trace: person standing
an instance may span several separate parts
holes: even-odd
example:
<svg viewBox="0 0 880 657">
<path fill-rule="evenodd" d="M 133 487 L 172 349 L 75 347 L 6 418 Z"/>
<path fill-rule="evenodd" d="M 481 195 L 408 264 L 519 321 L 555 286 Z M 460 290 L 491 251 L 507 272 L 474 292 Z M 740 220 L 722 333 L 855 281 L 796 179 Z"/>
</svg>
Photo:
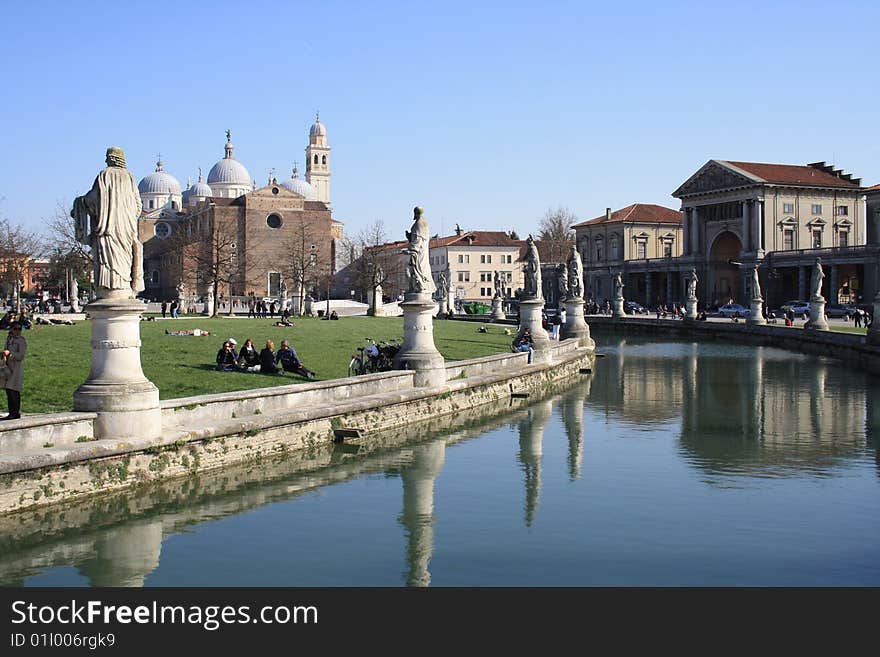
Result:
<svg viewBox="0 0 880 657">
<path fill-rule="evenodd" d="M 25 358 L 27 349 L 27 342 L 22 333 L 22 323 L 15 322 L 11 325 L 5 348 L 2 353 L 5 358 L 11 373 L 6 382 L 5 386 L 8 405 L 8 415 L 2 420 L 11 420 L 20 418 L 21 400 L 21 393 L 23 386 L 23 362 Z"/>
<path fill-rule="evenodd" d="M 177 299 L 173 299 L 170 305 L 171 317 L 175 319 L 178 317 L 178 311 L 179 305 Z"/>
<path fill-rule="evenodd" d="M 163 299 L 162 303 L 161 304 L 161 314 L 163 319 L 166 318 L 166 315 L 168 307 L 167 301 Z"/>
</svg>

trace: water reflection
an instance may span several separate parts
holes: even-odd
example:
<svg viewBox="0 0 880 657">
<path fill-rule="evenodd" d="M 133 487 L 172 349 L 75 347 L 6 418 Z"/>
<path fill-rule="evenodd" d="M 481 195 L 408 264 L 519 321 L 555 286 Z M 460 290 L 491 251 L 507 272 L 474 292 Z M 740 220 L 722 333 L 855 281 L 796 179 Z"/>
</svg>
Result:
<svg viewBox="0 0 880 657">
<path fill-rule="evenodd" d="M 865 373 L 835 360 L 790 353 L 772 348 L 702 343 L 653 344 L 609 338 L 601 346 L 607 357 L 600 359 L 588 404 L 592 408 L 631 424 L 663 423 L 668 426 L 680 423 L 679 443 L 682 454 L 692 466 L 710 474 L 758 474 L 766 476 L 782 476 L 804 470 L 827 476 L 853 453 L 866 448 L 866 436 L 879 425 L 871 399 L 878 394 L 878 384 Z"/>
<path fill-rule="evenodd" d="M 543 455 L 543 443 L 544 429 L 552 413 L 553 405 L 551 401 L 545 400 L 533 404 L 518 423 L 520 450 L 518 456 L 525 478 L 524 486 L 525 492 L 524 514 L 526 526 L 531 526 L 537 510 L 541 489 L 541 463 Z"/>
<path fill-rule="evenodd" d="M 568 465 L 569 481 L 576 481 L 581 475 L 583 456 L 584 408 L 586 399 L 590 393 L 592 377 L 585 377 L 581 382 L 563 396 L 559 403 L 561 407 L 563 423 L 568 443 Z"/>
<path fill-rule="evenodd" d="M 401 477 L 403 485 L 403 511 L 400 520 L 406 529 L 407 537 L 407 562 L 409 566 L 406 581 L 407 585 L 424 587 L 430 585 L 430 576 L 428 565 L 433 551 L 434 529 L 434 481 L 444 465 L 446 445 L 445 441 L 439 440 L 428 444 L 418 446 L 414 448 L 412 461 L 401 468 Z"/>
</svg>

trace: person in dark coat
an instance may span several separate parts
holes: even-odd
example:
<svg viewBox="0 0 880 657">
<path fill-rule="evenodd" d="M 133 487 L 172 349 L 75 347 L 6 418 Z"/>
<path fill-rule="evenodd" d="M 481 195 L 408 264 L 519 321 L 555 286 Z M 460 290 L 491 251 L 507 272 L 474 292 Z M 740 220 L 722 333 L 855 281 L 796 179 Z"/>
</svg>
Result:
<svg viewBox="0 0 880 657">
<path fill-rule="evenodd" d="M 274 349 L 274 344 L 271 340 L 267 340 L 265 348 L 260 351 L 260 373 L 275 374 L 279 371 L 276 365 L 276 357 Z"/>
<path fill-rule="evenodd" d="M 238 363 L 237 357 L 234 349 L 235 345 L 235 341 L 231 339 L 224 342 L 216 357 L 217 369 L 223 371 L 232 371 L 237 369 Z"/>
<path fill-rule="evenodd" d="M 251 371 L 258 371 L 260 364 L 260 355 L 256 350 L 251 339 L 247 338 L 238 355 L 238 365 L 243 369 Z"/>
<path fill-rule="evenodd" d="M 277 351 L 275 362 L 281 365 L 284 371 L 298 374 L 307 378 L 315 378 L 315 373 L 311 371 L 302 364 L 296 351 L 290 345 L 288 341 L 284 340 L 281 344 L 281 348 Z"/>
<path fill-rule="evenodd" d="M 168 310 L 168 305 L 166 300 L 162 300 L 160 308 L 161 310 L 161 314 L 163 318 L 166 318 L 167 308 Z"/>
</svg>

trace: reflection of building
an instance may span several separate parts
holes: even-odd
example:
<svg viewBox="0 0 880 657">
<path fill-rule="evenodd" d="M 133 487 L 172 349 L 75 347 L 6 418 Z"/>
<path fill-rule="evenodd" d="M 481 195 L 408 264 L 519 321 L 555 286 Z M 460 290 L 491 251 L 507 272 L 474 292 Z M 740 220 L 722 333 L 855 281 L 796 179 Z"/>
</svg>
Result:
<svg viewBox="0 0 880 657">
<path fill-rule="evenodd" d="M 623 272 L 626 298 L 653 305 L 672 301 L 674 287 L 680 283 L 670 266 L 670 259 L 682 254 L 682 221 L 680 212 L 662 206 L 637 203 L 613 212 L 607 207 L 605 215 L 574 225 L 576 241 L 584 263 L 584 287 L 586 296 L 600 301 L 612 297 L 614 292 L 612 279 L 619 270 Z"/>
<path fill-rule="evenodd" d="M 203 255 L 193 261 L 184 245 L 197 243 L 217 251 L 216 259 L 231 273 L 225 294 L 242 295 L 253 292 L 258 296 L 279 296 L 281 280 L 294 292 L 293 271 L 298 267 L 306 270 L 306 287 L 322 276 L 336 271 L 336 245 L 342 236 L 342 224 L 332 219 L 330 207 L 330 176 L 329 149 L 324 125 L 317 119 L 310 130 L 305 181 L 301 179 L 296 166 L 290 179 L 279 181 L 271 173 L 265 186 L 257 188 L 246 167 L 235 158 L 235 149 L 228 131 L 223 157 L 211 168 L 205 183 L 200 170 L 197 182 L 181 192 L 180 182 L 165 170 L 161 159 L 157 164 L 156 171 L 143 178 L 138 185 L 144 210 L 139 235 L 144 245 L 145 296 L 152 298 L 176 298 L 175 288 L 182 279 L 189 290 L 200 296 L 206 293 L 210 282 Z"/>
<path fill-rule="evenodd" d="M 810 272 L 816 257 L 821 257 L 827 274 L 822 292 L 828 302 L 853 301 L 864 296 L 867 233 L 865 196 L 859 180 L 822 162 L 803 166 L 710 160 L 672 194 L 682 202 L 683 224 L 683 257 L 677 260 L 679 272 L 696 266 L 700 280 L 698 295 L 702 304 L 725 303 L 730 299 L 746 305 L 748 268 L 737 265 L 759 263 L 762 289 L 769 306 L 777 306 L 789 299 L 807 299 Z"/>
</svg>

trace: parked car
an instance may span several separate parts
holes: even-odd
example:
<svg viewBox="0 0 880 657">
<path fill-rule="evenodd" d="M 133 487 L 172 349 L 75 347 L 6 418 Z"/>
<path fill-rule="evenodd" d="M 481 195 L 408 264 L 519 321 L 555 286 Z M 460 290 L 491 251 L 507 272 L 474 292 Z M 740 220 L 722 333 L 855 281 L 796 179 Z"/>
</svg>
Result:
<svg viewBox="0 0 880 657">
<path fill-rule="evenodd" d="M 727 318 L 744 318 L 750 315 L 750 310 L 739 304 L 725 304 L 718 309 L 720 316 Z"/>
<path fill-rule="evenodd" d="M 825 311 L 827 317 L 832 318 L 843 318 L 841 317 L 851 318 L 856 311 L 856 307 L 848 304 L 827 304 Z"/>
<path fill-rule="evenodd" d="M 781 308 L 783 312 L 787 312 L 789 309 L 792 310 L 796 318 L 806 319 L 809 317 L 810 309 L 810 303 L 805 301 L 800 301 L 797 300 L 786 302 Z"/>
<path fill-rule="evenodd" d="M 636 302 L 632 301 L 624 301 L 624 312 L 627 314 L 647 314 L 648 310 L 640 304 Z"/>
</svg>

